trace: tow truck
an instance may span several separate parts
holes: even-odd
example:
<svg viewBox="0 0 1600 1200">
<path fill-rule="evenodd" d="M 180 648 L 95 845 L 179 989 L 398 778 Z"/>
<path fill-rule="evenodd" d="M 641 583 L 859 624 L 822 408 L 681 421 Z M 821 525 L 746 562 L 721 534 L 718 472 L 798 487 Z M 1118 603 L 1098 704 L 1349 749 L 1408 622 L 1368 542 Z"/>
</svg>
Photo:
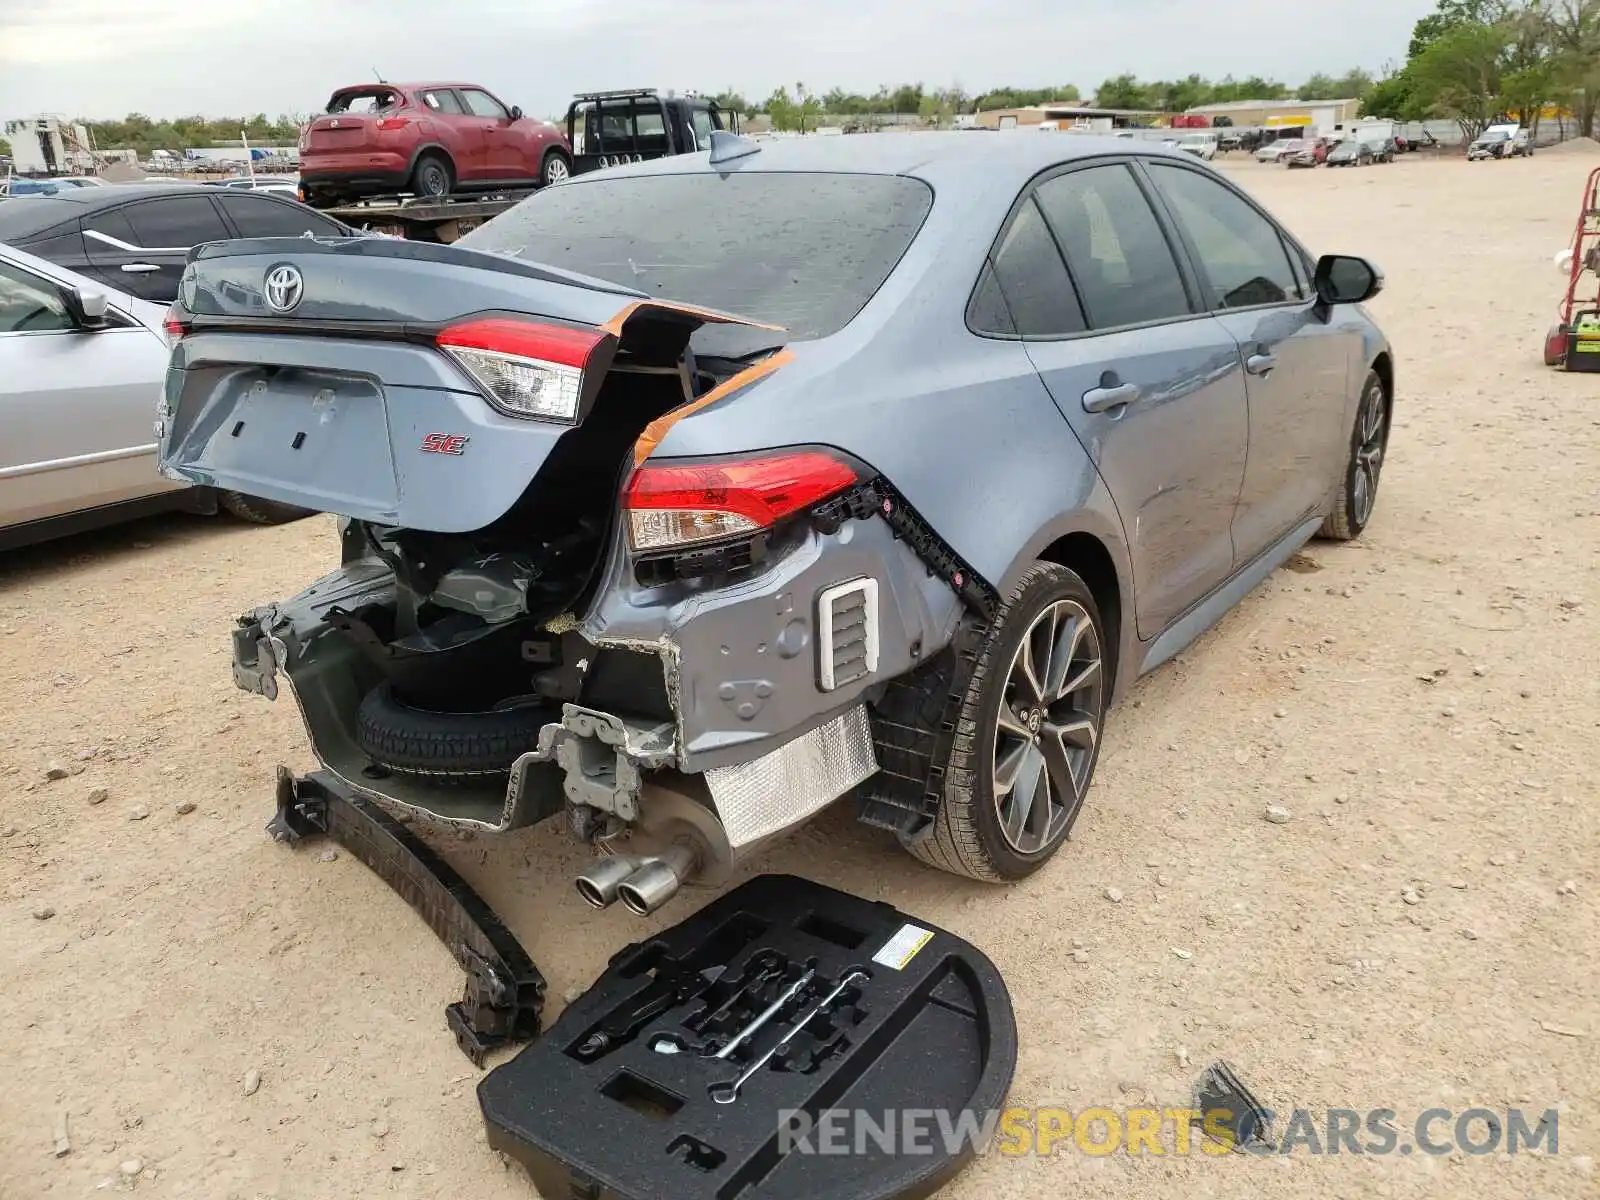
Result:
<svg viewBox="0 0 1600 1200">
<path fill-rule="evenodd" d="M 738 131 L 738 114 L 724 111 L 713 98 L 646 89 L 626 89 L 575 94 L 566 114 L 566 135 L 573 152 L 572 175 L 616 166 L 707 149 L 712 130 Z M 323 210 L 331 217 L 366 232 L 418 241 L 451 243 L 534 193 L 532 188 L 431 199 L 398 196 L 380 197 Z"/>
</svg>

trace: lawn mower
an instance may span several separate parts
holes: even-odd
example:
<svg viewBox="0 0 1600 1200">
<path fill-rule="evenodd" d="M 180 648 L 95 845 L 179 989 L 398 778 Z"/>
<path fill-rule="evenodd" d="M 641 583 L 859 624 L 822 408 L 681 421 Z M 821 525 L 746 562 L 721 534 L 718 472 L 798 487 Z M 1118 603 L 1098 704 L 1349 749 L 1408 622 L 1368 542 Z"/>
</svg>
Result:
<svg viewBox="0 0 1600 1200">
<path fill-rule="evenodd" d="M 1544 364 L 1572 371 L 1600 371 L 1600 191 L 1600 167 L 1589 172 L 1584 188 L 1580 210 L 1571 245 L 1556 255 L 1555 266 L 1569 278 L 1560 310 L 1561 320 L 1547 332 L 1544 347 Z"/>
</svg>

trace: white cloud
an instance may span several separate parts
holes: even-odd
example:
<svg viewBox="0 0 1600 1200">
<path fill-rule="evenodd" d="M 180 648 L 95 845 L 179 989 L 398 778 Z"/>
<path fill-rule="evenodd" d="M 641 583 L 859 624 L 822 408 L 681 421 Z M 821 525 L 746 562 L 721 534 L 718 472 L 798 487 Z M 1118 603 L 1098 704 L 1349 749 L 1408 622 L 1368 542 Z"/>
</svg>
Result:
<svg viewBox="0 0 1600 1200">
<path fill-rule="evenodd" d="M 0 116 L 52 111 L 91 116 L 309 112 L 337 86 L 368 79 L 376 68 L 388 79 L 461 79 L 481 82 L 533 113 L 559 114 L 574 90 L 648 85 L 712 91 L 732 86 L 755 100 L 781 84 L 869 91 L 880 85 L 919 80 L 933 87 L 958 81 L 969 90 L 1073 82 L 1089 93 L 1102 79 L 1128 70 L 1145 78 L 1259 74 L 1295 83 L 1315 71 L 1372 70 L 1402 56 L 1413 22 L 1432 7 L 1431 0 L 1347 0 L 1327 14 L 1273 0 L 1124 0 L 1113 6 L 1065 6 L 1058 0 L 925 0 L 920 4 L 827 0 L 786 6 L 745 0 L 0 0 Z"/>
</svg>

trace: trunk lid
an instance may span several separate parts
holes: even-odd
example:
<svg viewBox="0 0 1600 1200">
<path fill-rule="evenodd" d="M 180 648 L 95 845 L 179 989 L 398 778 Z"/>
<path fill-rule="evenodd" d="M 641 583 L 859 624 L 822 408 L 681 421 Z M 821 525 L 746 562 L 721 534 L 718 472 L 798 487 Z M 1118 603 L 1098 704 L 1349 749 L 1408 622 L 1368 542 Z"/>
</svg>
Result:
<svg viewBox="0 0 1600 1200">
<path fill-rule="evenodd" d="M 640 413 L 635 399 L 609 408 L 601 391 L 619 351 L 636 366 L 675 365 L 694 330 L 709 321 L 755 324 L 722 314 L 650 300 L 641 293 L 538 264 L 460 248 L 386 239 L 281 239 L 210 244 L 196 250 L 184 274 L 174 317 L 186 327 L 173 349 L 158 418 L 161 468 L 167 477 L 389 525 L 445 534 L 481 530 L 512 510 L 561 441 L 590 423 L 635 422 L 632 435 L 691 396 L 662 393 L 657 411 Z M 555 357 L 572 338 L 589 347 L 577 366 L 575 421 L 560 422 L 515 415 L 491 399 L 491 388 L 437 341 L 441 332 L 470 322 L 504 322 L 551 335 Z"/>
<path fill-rule="evenodd" d="M 322 115 L 312 121 L 307 129 L 304 149 L 313 152 L 359 150 L 367 145 L 377 119 L 371 116 L 352 114 Z"/>
</svg>

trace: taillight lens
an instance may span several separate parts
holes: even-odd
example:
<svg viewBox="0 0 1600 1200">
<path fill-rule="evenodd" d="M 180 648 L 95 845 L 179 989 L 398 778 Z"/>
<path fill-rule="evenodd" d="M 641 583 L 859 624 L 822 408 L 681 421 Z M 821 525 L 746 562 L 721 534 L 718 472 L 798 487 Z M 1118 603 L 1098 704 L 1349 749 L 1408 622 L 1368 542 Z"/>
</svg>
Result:
<svg viewBox="0 0 1600 1200">
<path fill-rule="evenodd" d="M 377 129 L 381 131 L 394 131 L 405 128 L 408 123 L 408 119 L 404 117 L 392 117 L 378 120 L 377 125 Z"/>
<path fill-rule="evenodd" d="M 435 342 L 471 376 L 496 408 L 510 416 L 575 424 L 577 419 L 585 368 L 592 354 L 607 335 L 598 330 L 544 324 L 512 318 L 482 318 L 447 328 L 438 335 Z"/>
<path fill-rule="evenodd" d="M 809 450 L 698 464 L 645 463 L 634 473 L 624 495 L 631 544 L 636 551 L 660 551 L 728 537 L 757 532 L 852 487 L 860 481 L 854 469 L 826 452 Z"/>
<path fill-rule="evenodd" d="M 184 319 L 183 311 L 178 303 L 174 302 L 169 308 L 163 320 L 163 329 L 169 348 L 185 336 L 188 331 L 188 326 Z"/>
</svg>

